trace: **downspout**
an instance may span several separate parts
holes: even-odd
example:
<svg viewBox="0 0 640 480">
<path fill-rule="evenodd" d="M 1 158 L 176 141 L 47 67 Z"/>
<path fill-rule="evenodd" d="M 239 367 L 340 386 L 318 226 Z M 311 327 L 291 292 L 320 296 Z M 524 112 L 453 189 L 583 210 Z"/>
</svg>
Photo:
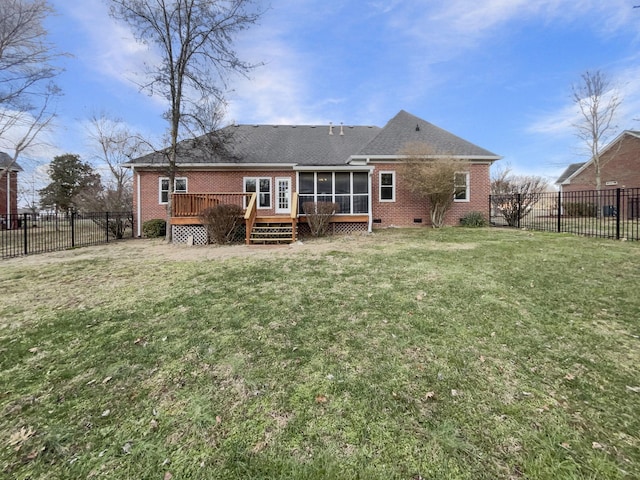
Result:
<svg viewBox="0 0 640 480">
<path fill-rule="evenodd" d="M 135 173 L 137 181 L 136 196 L 136 205 L 137 227 L 137 236 L 141 238 L 141 201 L 140 186 L 141 182 L 140 177 L 140 173 L 135 171 L 135 167 L 133 167 L 134 175 Z"/>
<path fill-rule="evenodd" d="M 372 233 L 372 226 L 373 216 L 372 214 L 373 198 L 372 183 L 373 171 L 369 171 L 368 180 L 368 188 L 369 192 L 368 205 L 369 214 L 368 223 L 368 233 Z"/>
</svg>

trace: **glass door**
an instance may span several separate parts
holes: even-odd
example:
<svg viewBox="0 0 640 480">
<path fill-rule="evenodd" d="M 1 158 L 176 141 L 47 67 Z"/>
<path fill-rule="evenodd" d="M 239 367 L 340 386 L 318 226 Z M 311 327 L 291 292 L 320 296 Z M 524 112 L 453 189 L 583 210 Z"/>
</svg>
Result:
<svg viewBox="0 0 640 480">
<path fill-rule="evenodd" d="M 291 189 L 291 178 L 276 178 L 276 193 L 277 191 L 275 214 L 287 214 L 291 211 L 290 207 Z"/>
</svg>

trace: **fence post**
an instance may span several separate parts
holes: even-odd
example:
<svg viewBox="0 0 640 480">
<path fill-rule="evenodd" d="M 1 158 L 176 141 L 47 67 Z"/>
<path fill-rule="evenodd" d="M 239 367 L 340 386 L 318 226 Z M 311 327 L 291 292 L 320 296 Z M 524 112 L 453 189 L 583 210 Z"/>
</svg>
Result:
<svg viewBox="0 0 640 480">
<path fill-rule="evenodd" d="M 517 214 L 517 228 L 520 228 L 521 210 L 521 195 L 519 192 L 517 195 L 517 205 L 518 209 Z"/>
<path fill-rule="evenodd" d="M 23 216 L 23 230 L 24 234 L 23 237 L 24 255 L 28 255 L 28 236 L 27 217 L 28 213 L 24 213 Z"/>
<path fill-rule="evenodd" d="M 492 196 L 490 193 L 489 198 L 489 206 L 488 215 L 489 223 L 491 226 L 492 222 Z"/>
<path fill-rule="evenodd" d="M 561 191 L 558 191 L 557 210 L 557 232 L 560 233 L 561 231 L 561 211 L 562 213 L 561 207 L 562 195 Z"/>
<path fill-rule="evenodd" d="M 130 214 L 131 225 L 132 237 L 133 238 L 135 238 L 135 234 L 134 221 L 135 220 L 133 210 Z"/>
<path fill-rule="evenodd" d="M 620 230 L 621 224 L 620 220 L 621 212 L 621 189 L 617 187 L 616 192 L 616 239 L 619 240 L 620 238 Z"/>
<path fill-rule="evenodd" d="M 109 212 L 105 212 L 106 218 L 105 229 L 106 227 L 106 243 L 110 242 L 109 241 Z"/>
<path fill-rule="evenodd" d="M 75 249 L 75 219 L 76 211 L 72 209 L 71 214 L 71 247 Z"/>
</svg>

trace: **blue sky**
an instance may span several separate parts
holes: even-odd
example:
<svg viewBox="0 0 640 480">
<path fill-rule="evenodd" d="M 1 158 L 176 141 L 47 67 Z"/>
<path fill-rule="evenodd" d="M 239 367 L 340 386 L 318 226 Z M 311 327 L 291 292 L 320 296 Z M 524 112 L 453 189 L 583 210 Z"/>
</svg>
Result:
<svg viewBox="0 0 640 480">
<path fill-rule="evenodd" d="M 251 73 L 250 78 L 232 77 L 227 120 L 239 123 L 352 124 L 384 126 L 401 108 L 504 157 L 500 163 L 508 163 L 517 173 L 542 175 L 554 181 L 567 164 L 588 159 L 571 125 L 577 120 L 570 90 L 585 70 L 604 70 L 624 97 L 619 113 L 617 131 L 640 128 L 640 94 L 640 8 L 632 9 L 640 0 L 386 0 L 273 0 L 261 21 L 238 38 L 237 49 L 242 59 L 265 64 Z M 73 55 L 63 61 L 66 70 L 58 79 L 64 93 L 58 104 L 57 129 L 49 135 L 50 146 L 32 151 L 23 161 L 27 166 L 48 161 L 60 153 L 77 153 L 89 161 L 93 152 L 86 138 L 87 119 L 103 111 L 151 137 L 159 137 L 167 127 L 161 116 L 166 106 L 158 99 L 139 92 L 136 84 L 143 62 L 154 58 L 153 53 L 135 42 L 125 27 L 112 21 L 102 0 L 51 0 L 58 14 L 47 22 L 51 39 L 60 49 Z"/>
</svg>

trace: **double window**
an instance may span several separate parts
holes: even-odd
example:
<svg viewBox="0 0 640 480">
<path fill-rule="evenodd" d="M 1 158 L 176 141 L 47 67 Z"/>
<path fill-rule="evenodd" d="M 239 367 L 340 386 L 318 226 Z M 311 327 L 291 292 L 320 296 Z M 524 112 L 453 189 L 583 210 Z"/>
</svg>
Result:
<svg viewBox="0 0 640 480">
<path fill-rule="evenodd" d="M 167 204 L 169 196 L 169 189 L 170 181 L 168 177 L 160 177 L 159 180 L 159 204 Z M 174 180 L 174 184 L 173 193 L 187 193 L 187 177 L 175 177 Z"/>
<path fill-rule="evenodd" d="M 334 202 L 338 204 L 337 214 L 359 214 L 368 213 L 369 197 L 369 187 L 368 172 L 300 172 L 298 177 L 299 211 L 304 214 L 303 205 L 307 202 Z"/>
<path fill-rule="evenodd" d="M 265 177 L 244 177 L 244 192 L 249 193 L 257 193 L 257 208 L 262 209 L 267 209 L 271 208 L 271 178 Z M 246 200 L 247 204 L 248 200 Z"/>
<path fill-rule="evenodd" d="M 467 202 L 470 200 L 469 191 L 469 172 L 456 172 L 454 175 L 454 201 L 459 202 Z"/>
</svg>

